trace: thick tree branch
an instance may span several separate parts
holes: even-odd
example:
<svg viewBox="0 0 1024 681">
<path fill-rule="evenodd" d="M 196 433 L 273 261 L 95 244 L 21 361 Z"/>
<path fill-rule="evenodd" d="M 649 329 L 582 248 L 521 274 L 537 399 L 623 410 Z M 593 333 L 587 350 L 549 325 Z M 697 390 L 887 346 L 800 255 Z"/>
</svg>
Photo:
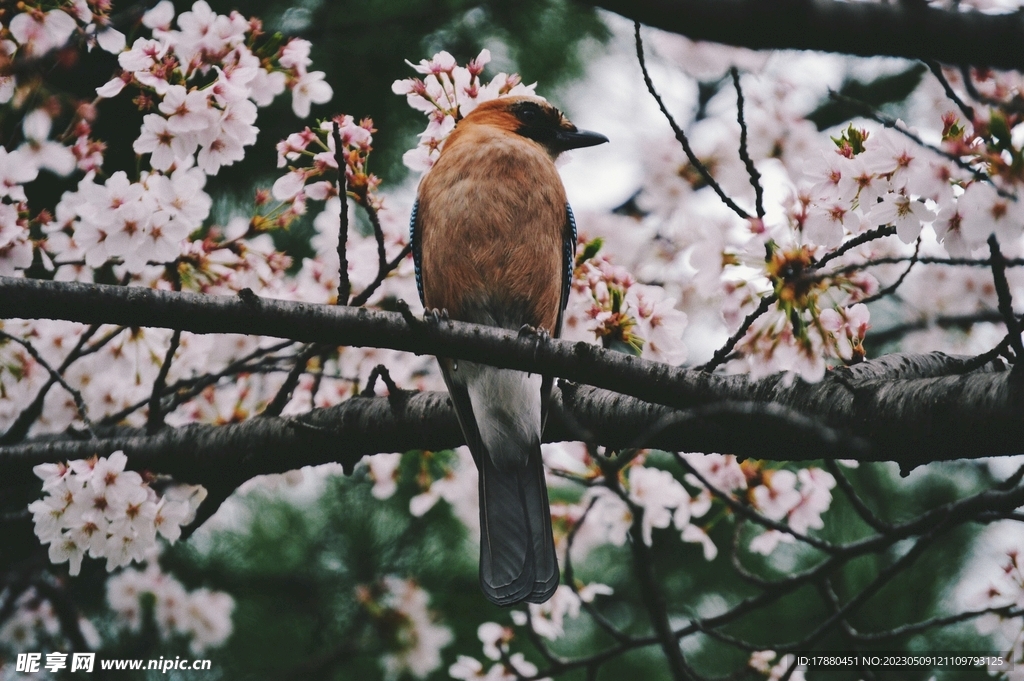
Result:
<svg viewBox="0 0 1024 681">
<path fill-rule="evenodd" d="M 891 56 L 1006 69 L 1024 69 L 1024 13 L 992 15 L 974 11 L 949 11 L 921 4 L 860 2 L 856 3 L 819 0 L 583 0 L 588 4 L 605 9 L 650 26 L 681 34 L 695 40 L 705 40 L 756 49 L 807 49 L 863 56 Z"/>
<path fill-rule="evenodd" d="M 548 439 L 590 440 L 617 447 L 646 445 L 681 451 L 730 452 L 745 456 L 794 460 L 832 457 L 898 461 L 905 470 L 935 460 L 1014 454 L 1024 451 L 1024 395 L 1009 373 L 994 367 L 961 375 L 966 361 L 939 353 L 924 355 L 893 355 L 832 371 L 817 385 L 774 375 L 754 382 L 745 376 L 725 376 L 684 369 L 605 350 L 590 344 L 548 339 L 519 338 L 515 332 L 456 322 L 408 322 L 398 313 L 243 297 L 209 296 L 144 289 L 0 278 L 0 317 L 46 318 L 172 328 L 199 333 L 243 333 L 338 345 L 381 347 L 423 354 L 434 354 L 562 377 L 621 394 L 565 388 L 560 396 L 571 427 L 548 431 Z M 448 406 L 435 404 L 432 411 L 392 413 L 386 400 L 379 409 L 351 405 L 352 413 L 334 415 L 322 425 L 330 430 L 331 454 L 310 448 L 309 461 L 298 463 L 294 443 L 312 433 L 286 435 L 281 420 L 267 419 L 266 433 L 246 424 L 227 427 L 224 434 L 211 435 L 210 452 L 230 444 L 235 450 L 264 445 L 289 462 L 275 461 L 274 471 L 339 458 L 339 448 L 354 454 L 456 446 L 462 442 Z M 46 460 L 75 457 L 96 443 L 55 442 L 30 446 L 51 450 Z M 146 442 L 163 441 L 162 450 L 196 450 L 199 430 L 184 438 L 175 431 Z M 0 479 L 12 452 L 17 448 L 0 449 Z M 137 449 L 145 443 L 133 439 L 114 448 Z M 443 396 L 411 398 L 442 401 Z"/>
</svg>

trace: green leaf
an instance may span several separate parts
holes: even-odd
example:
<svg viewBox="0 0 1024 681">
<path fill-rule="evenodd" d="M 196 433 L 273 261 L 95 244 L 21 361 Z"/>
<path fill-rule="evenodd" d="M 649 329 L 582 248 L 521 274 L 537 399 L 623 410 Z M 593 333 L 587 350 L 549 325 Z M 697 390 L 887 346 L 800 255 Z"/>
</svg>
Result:
<svg viewBox="0 0 1024 681">
<path fill-rule="evenodd" d="M 874 107 L 879 107 L 891 103 L 902 102 L 918 87 L 927 68 L 922 64 L 917 64 L 907 70 L 897 74 L 882 76 L 867 83 L 855 80 L 848 80 L 839 90 L 839 94 L 858 100 Z M 841 102 L 826 100 L 805 118 L 822 130 L 840 124 L 854 117 L 857 113 Z"/>
</svg>

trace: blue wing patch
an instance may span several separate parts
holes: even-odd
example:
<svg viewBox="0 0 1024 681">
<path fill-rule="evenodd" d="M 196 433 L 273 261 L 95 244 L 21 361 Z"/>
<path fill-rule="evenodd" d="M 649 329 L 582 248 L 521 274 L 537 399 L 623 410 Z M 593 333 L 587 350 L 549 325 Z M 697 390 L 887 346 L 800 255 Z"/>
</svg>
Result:
<svg viewBox="0 0 1024 681">
<path fill-rule="evenodd" d="M 567 222 L 563 240 L 563 261 L 564 265 L 563 274 L 563 285 L 562 310 L 567 306 L 568 299 L 571 288 L 572 279 L 575 266 L 575 258 L 577 242 L 577 226 L 571 206 L 567 202 L 566 206 Z"/>
<path fill-rule="evenodd" d="M 417 288 L 422 305 L 424 303 L 421 268 L 421 245 L 419 241 L 417 220 L 418 216 L 418 198 L 412 208 L 410 220 L 410 242 L 414 261 L 415 275 Z"/>
</svg>

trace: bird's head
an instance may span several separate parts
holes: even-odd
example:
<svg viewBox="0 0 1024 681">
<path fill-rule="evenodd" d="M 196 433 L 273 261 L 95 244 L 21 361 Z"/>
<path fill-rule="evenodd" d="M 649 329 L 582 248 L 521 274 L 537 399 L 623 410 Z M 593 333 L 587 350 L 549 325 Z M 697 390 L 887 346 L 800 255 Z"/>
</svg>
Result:
<svg viewBox="0 0 1024 681">
<path fill-rule="evenodd" d="M 544 147 L 553 158 L 568 150 L 592 146 L 608 142 L 608 138 L 598 133 L 579 129 L 573 124 L 556 108 L 544 100 L 536 97 L 517 96 L 500 98 L 482 103 L 467 116 L 459 125 L 490 125 L 535 141 Z"/>
</svg>

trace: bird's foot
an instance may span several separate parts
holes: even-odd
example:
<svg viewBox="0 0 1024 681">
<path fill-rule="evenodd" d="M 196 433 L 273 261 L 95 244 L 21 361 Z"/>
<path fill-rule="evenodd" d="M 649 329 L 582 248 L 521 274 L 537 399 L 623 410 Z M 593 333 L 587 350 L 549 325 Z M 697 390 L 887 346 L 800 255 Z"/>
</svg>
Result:
<svg viewBox="0 0 1024 681">
<path fill-rule="evenodd" d="M 550 333 L 543 327 L 537 327 L 527 324 L 523 324 L 519 329 L 518 334 L 520 338 L 531 337 L 544 341 L 550 339 Z"/>
<path fill-rule="evenodd" d="M 541 347 L 546 346 L 551 338 L 549 332 L 543 327 L 534 327 L 528 324 L 524 324 L 519 330 L 518 335 L 520 339 L 526 338 L 530 338 L 534 339 L 533 350 L 534 359 L 536 359 Z"/>
<path fill-rule="evenodd" d="M 442 309 L 432 308 L 424 311 L 424 321 L 426 321 L 434 324 L 438 324 L 449 321 L 449 314 L 447 309 Z"/>
<path fill-rule="evenodd" d="M 543 343 L 550 340 L 551 336 L 545 327 L 535 327 L 529 324 L 525 324 L 520 327 L 517 335 L 521 338 L 531 337 Z"/>
</svg>

